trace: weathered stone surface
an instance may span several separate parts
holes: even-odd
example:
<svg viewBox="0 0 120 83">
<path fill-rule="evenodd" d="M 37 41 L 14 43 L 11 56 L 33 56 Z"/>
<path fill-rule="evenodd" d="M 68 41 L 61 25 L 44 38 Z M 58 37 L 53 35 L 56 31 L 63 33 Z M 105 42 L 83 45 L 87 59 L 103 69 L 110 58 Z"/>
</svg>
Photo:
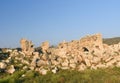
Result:
<svg viewBox="0 0 120 83">
<path fill-rule="evenodd" d="M 57 73 L 58 69 L 56 66 L 53 70 L 52 68 L 52 71 L 54 74 Z"/>
<path fill-rule="evenodd" d="M 48 56 L 44 54 L 41 56 L 42 61 L 43 60 L 48 60 Z"/>
<path fill-rule="evenodd" d="M 39 73 L 43 75 L 46 75 L 48 70 L 47 70 L 43 68 L 41 69 L 39 69 Z"/>
<path fill-rule="evenodd" d="M 51 61 L 52 65 L 55 65 L 56 66 L 60 64 L 60 62 L 55 60 L 53 60 Z"/>
<path fill-rule="evenodd" d="M 106 63 L 106 66 L 109 67 L 113 67 L 116 62 L 116 60 L 114 59 Z"/>
<path fill-rule="evenodd" d="M 67 59 L 62 62 L 61 63 L 62 66 L 64 67 L 68 67 L 69 65 L 69 61 Z"/>
<path fill-rule="evenodd" d="M 0 61 L 0 68 L 1 70 L 4 69 L 6 73 L 7 72 L 11 74 L 15 72 L 15 69 L 13 64 L 15 64 L 20 67 L 19 68 L 19 69 L 24 70 L 31 70 L 36 71 L 43 75 L 47 74 L 48 71 L 50 71 L 54 73 L 57 73 L 57 71 L 63 69 L 63 70 L 70 69 L 74 70 L 82 71 L 88 68 L 91 69 L 95 69 L 112 67 L 117 66 L 115 67 L 120 67 L 120 43 L 112 45 L 103 44 L 101 34 L 97 34 L 93 35 L 84 37 L 79 40 L 73 40 L 69 42 L 64 41 L 57 46 L 55 47 L 51 47 L 49 46 L 49 42 L 44 42 L 41 44 L 40 51 L 34 50 L 32 42 L 22 38 L 20 42 L 21 44 L 22 51 L 15 50 L 9 51 L 10 54 L 7 59 L 3 60 Z M 33 55 L 31 56 L 25 56 L 27 55 Z"/>
<path fill-rule="evenodd" d="M 0 69 L 6 69 L 7 65 L 6 63 L 2 62 L 0 62 Z"/>
<path fill-rule="evenodd" d="M 40 59 L 39 53 L 38 52 L 34 52 L 34 55 L 32 60 L 31 65 L 32 66 L 36 67 L 38 62 Z"/>
<path fill-rule="evenodd" d="M 97 68 L 97 66 L 93 65 L 92 64 L 91 69 L 92 69 L 96 70 Z"/>
<path fill-rule="evenodd" d="M 79 44 L 81 45 L 79 45 L 84 52 L 87 51 L 92 52 L 94 48 L 99 50 L 100 52 L 101 53 L 102 53 L 103 47 L 103 42 L 101 34 L 94 34 L 96 35 L 88 36 L 87 36 L 83 38 L 81 38 Z"/>
<path fill-rule="evenodd" d="M 99 63 L 99 64 L 95 66 L 98 68 L 106 68 L 108 67 L 104 64 Z"/>
<path fill-rule="evenodd" d="M 120 67 L 120 62 L 117 62 L 116 65 L 116 67 Z"/>
<path fill-rule="evenodd" d="M 23 70 L 27 70 L 28 68 L 28 66 L 24 66 L 23 69 Z"/>
<path fill-rule="evenodd" d="M 42 52 L 46 54 L 49 47 L 49 42 L 47 41 L 45 42 L 43 42 L 40 47 L 42 48 Z"/>
<path fill-rule="evenodd" d="M 91 66 L 91 64 L 90 60 L 86 59 L 85 60 L 86 66 L 89 67 Z"/>
<path fill-rule="evenodd" d="M 15 71 L 14 65 L 11 65 L 7 71 L 8 73 L 13 74 Z"/>
<path fill-rule="evenodd" d="M 29 41 L 25 39 L 21 39 L 20 42 L 22 50 L 26 55 L 32 55 L 32 54 L 34 51 L 33 45 L 34 46 L 31 41 Z"/>
<path fill-rule="evenodd" d="M 40 60 L 38 61 L 37 62 L 37 66 L 47 66 L 48 65 L 48 61 Z"/>
<path fill-rule="evenodd" d="M 69 63 L 69 67 L 73 69 L 77 68 L 76 67 L 76 64 L 75 63 L 71 63 L 70 65 Z"/>
<path fill-rule="evenodd" d="M 93 59 L 91 61 L 92 64 L 97 64 L 101 62 L 101 58 L 99 57 L 93 57 Z"/>
<path fill-rule="evenodd" d="M 85 64 L 84 65 L 83 63 L 78 66 L 78 71 L 83 71 L 87 68 Z"/>
<path fill-rule="evenodd" d="M 70 69 L 70 67 L 61 67 L 60 69 L 66 70 Z"/>
</svg>

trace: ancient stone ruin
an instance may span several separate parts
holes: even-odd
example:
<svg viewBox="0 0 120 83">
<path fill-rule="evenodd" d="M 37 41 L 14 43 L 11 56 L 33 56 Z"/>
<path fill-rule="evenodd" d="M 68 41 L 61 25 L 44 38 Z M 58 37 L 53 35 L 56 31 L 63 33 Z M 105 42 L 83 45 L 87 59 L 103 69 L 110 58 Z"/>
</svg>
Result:
<svg viewBox="0 0 120 83">
<path fill-rule="evenodd" d="M 102 35 L 100 34 L 94 34 L 96 35 L 88 36 L 85 37 L 81 39 L 80 38 L 79 45 L 80 43 L 79 47 L 82 47 L 80 48 L 84 51 L 82 52 L 89 51 L 87 52 L 92 52 L 96 50 L 100 51 L 101 55 L 102 55 L 103 46 Z"/>
<path fill-rule="evenodd" d="M 34 51 L 33 45 L 34 46 L 31 41 L 29 41 L 25 39 L 21 39 L 20 41 L 22 52 L 26 54 L 27 55 L 32 55 L 32 54 Z"/>
<path fill-rule="evenodd" d="M 43 42 L 40 47 L 41 47 L 41 51 L 46 54 L 48 49 L 49 49 L 49 42 L 47 41 L 45 42 Z"/>
<path fill-rule="evenodd" d="M 17 69 L 15 68 L 18 68 L 22 70 L 31 70 L 36 71 L 43 75 L 47 74 L 48 71 L 50 71 L 54 73 L 56 73 L 60 70 L 65 70 L 69 69 L 79 71 L 83 71 L 86 69 L 92 69 L 107 68 L 116 67 L 120 67 L 120 43 L 112 45 L 108 45 L 103 43 L 102 35 L 100 34 L 94 34 L 96 35 L 91 35 L 84 37 L 79 40 L 73 40 L 70 42 L 65 42 L 59 43 L 57 47 L 53 48 L 50 47 L 49 42 L 43 42 L 40 47 L 41 48 L 40 53 L 38 50 L 37 53 L 34 49 L 32 42 L 25 39 L 21 39 L 20 43 L 21 45 L 22 51 L 15 50 L 11 51 L 9 56 L 7 59 L 0 61 L 0 69 L 11 74 L 15 72 Z M 28 56 L 29 54 L 29 58 Z"/>
</svg>

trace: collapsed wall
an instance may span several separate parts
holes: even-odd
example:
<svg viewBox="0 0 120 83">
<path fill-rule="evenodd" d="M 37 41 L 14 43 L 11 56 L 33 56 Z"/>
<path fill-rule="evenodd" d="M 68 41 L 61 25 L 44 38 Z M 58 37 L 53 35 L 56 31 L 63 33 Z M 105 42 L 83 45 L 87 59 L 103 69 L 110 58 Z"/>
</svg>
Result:
<svg viewBox="0 0 120 83">
<path fill-rule="evenodd" d="M 33 49 L 34 44 L 33 46 L 32 41 L 29 41 L 25 39 L 21 39 L 20 41 L 22 52 L 26 54 L 27 55 L 32 55 L 33 51 L 34 53 L 34 47 Z"/>
<path fill-rule="evenodd" d="M 85 51 L 86 51 L 86 50 L 91 52 L 95 50 L 93 49 L 96 49 L 100 51 L 102 56 L 103 47 L 103 43 L 102 36 L 101 34 L 94 34 L 96 35 L 88 36 L 85 37 L 81 39 L 80 38 L 79 45 L 80 43 L 79 48 L 80 46 L 82 50 Z"/>
<path fill-rule="evenodd" d="M 11 67 L 12 69 L 11 68 L 12 74 L 15 70 L 16 64 L 21 64 L 21 66 L 19 68 L 23 70 L 33 70 L 38 72 L 41 74 L 47 74 L 47 71 L 51 71 L 54 73 L 55 73 L 61 69 L 70 69 L 80 71 L 82 71 L 89 68 L 90 69 L 107 68 L 117 66 L 115 67 L 120 67 L 120 43 L 112 45 L 103 44 L 102 35 L 100 34 L 94 34 L 96 35 L 91 35 L 84 37 L 79 40 L 73 40 L 70 42 L 65 42 L 65 41 L 59 44 L 58 45 L 56 48 L 52 48 L 49 46 L 49 42 L 43 42 L 40 47 L 41 48 L 40 52 L 35 52 L 34 49 L 32 42 L 25 39 L 20 40 L 22 51 L 18 51 L 16 50 L 11 52 L 9 58 L 6 60 L 2 60 L 4 61 L 0 62 L 0 69 L 3 69 L 7 71 L 7 65 Z M 11 60 L 14 60 L 14 63 L 11 63 Z M 28 54 L 29 56 L 29 57 L 27 56 Z"/>
</svg>

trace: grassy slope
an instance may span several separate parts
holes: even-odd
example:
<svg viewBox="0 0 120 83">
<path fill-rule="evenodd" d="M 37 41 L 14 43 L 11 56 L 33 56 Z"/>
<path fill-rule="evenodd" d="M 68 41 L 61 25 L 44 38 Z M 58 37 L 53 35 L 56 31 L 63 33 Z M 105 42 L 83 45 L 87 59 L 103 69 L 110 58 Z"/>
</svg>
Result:
<svg viewBox="0 0 120 83">
<path fill-rule="evenodd" d="M 116 44 L 120 42 L 120 37 L 117 37 L 113 38 L 109 38 L 103 39 L 103 43 L 110 44 L 108 45 L 115 44 Z"/>
<path fill-rule="evenodd" d="M 0 83 L 119 83 L 120 81 L 120 68 L 110 68 L 108 69 L 104 69 L 92 70 L 88 70 L 81 72 L 80 72 L 73 70 L 62 70 L 60 71 L 56 74 L 54 74 L 50 72 L 46 75 L 43 76 L 36 72 L 30 71 L 29 72 L 19 71 L 16 72 L 12 75 L 8 75 L 1 79 L 0 78 Z M 27 75 L 25 77 L 21 77 L 22 74 L 23 76 L 23 74 Z"/>
</svg>

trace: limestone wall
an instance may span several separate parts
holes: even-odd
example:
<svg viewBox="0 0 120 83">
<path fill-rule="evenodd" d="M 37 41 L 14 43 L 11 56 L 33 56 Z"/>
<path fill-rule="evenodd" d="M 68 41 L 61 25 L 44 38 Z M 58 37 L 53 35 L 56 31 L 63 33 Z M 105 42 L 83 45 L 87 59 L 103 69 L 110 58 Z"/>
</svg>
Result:
<svg viewBox="0 0 120 83">
<path fill-rule="evenodd" d="M 23 70 L 33 70 L 38 72 L 41 74 L 45 75 L 49 71 L 53 72 L 54 73 L 58 73 L 56 72 L 62 69 L 70 69 L 80 71 L 84 71 L 84 70 L 89 68 L 90 69 L 108 68 L 115 67 L 120 67 L 120 43 L 112 45 L 103 44 L 102 35 L 100 34 L 94 34 L 96 35 L 92 35 L 86 36 L 84 37 L 79 40 L 73 40 L 70 42 L 61 42 L 56 48 L 52 48 L 49 46 L 49 42 L 43 42 L 40 47 L 42 52 L 35 52 L 34 49 L 32 42 L 25 39 L 22 39 L 20 42 L 22 50 L 23 51 L 16 51 L 18 50 L 11 51 L 9 56 L 6 60 L 2 60 L 0 63 L 0 70 L 4 70 L 8 72 L 9 73 L 14 73 L 16 64 L 20 65 L 20 67 L 19 68 Z M 11 63 L 12 59 L 15 62 Z M 28 56 L 29 54 L 29 58 Z"/>
</svg>

